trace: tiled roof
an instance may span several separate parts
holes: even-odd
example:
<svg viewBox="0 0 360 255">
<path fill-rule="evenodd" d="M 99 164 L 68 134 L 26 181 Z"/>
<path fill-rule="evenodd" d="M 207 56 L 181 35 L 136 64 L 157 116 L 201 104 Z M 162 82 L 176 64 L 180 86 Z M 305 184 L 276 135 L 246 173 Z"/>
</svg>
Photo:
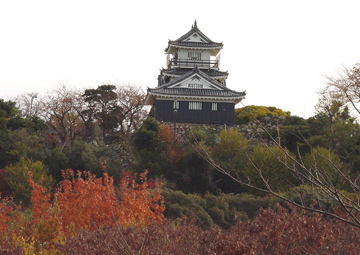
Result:
<svg viewBox="0 0 360 255">
<path fill-rule="evenodd" d="M 198 29 L 197 24 L 195 19 L 195 22 L 190 31 L 185 34 L 176 40 L 169 40 L 168 45 L 168 46 L 165 50 L 165 52 L 167 52 L 170 46 L 170 45 L 188 47 L 210 48 L 221 48 L 223 47 L 223 43 L 218 43 L 211 40 L 204 34 Z M 198 34 L 208 42 L 192 42 L 182 41 L 184 40 L 193 34 L 193 33 L 197 33 Z"/>
<path fill-rule="evenodd" d="M 242 97 L 246 95 L 246 93 L 244 92 L 238 92 L 230 90 L 221 90 L 205 89 L 201 89 L 179 88 L 165 88 L 159 87 L 161 88 L 149 89 L 148 88 L 148 92 L 159 95 L 166 95 L 187 96 L 196 96 L 207 97 L 205 96 L 212 97 L 223 97 L 221 98 L 228 97 Z"/>
<path fill-rule="evenodd" d="M 191 47 L 208 48 L 212 48 L 219 47 L 221 48 L 223 46 L 222 43 L 214 43 L 196 42 L 192 42 L 174 41 L 169 41 L 169 46 L 170 44 L 173 45 L 187 47 Z"/>
</svg>

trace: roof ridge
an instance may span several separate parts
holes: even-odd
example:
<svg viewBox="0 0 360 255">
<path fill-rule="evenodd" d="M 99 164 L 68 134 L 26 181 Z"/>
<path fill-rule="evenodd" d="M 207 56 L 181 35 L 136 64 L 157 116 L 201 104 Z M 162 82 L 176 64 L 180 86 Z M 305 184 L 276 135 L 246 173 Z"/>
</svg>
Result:
<svg viewBox="0 0 360 255">
<path fill-rule="evenodd" d="M 184 39 L 192 34 L 192 33 L 197 32 L 205 39 L 209 42 L 207 43 L 218 44 L 222 44 L 213 41 L 208 37 L 198 28 L 196 18 L 193 26 L 192 24 L 191 30 L 186 33 L 182 36 L 175 40 L 169 40 L 169 42 L 176 42 L 181 40 Z"/>
</svg>

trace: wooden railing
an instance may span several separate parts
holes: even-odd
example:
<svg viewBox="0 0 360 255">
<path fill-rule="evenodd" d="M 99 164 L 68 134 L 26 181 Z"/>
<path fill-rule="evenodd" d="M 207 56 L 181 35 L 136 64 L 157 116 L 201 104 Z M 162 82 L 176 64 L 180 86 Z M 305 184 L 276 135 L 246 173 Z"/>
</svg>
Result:
<svg viewBox="0 0 360 255">
<path fill-rule="evenodd" d="M 219 61 L 217 60 L 206 60 L 188 59 L 178 59 L 172 58 L 169 63 L 169 68 L 174 67 L 194 67 L 196 66 L 200 68 L 218 68 Z"/>
</svg>

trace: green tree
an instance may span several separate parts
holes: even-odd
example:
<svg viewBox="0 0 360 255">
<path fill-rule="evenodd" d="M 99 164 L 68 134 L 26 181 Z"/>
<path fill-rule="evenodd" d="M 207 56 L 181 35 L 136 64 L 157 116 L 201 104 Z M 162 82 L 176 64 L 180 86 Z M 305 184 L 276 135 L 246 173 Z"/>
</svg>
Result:
<svg viewBox="0 0 360 255">
<path fill-rule="evenodd" d="M 160 124 L 153 118 L 150 117 L 144 121 L 142 126 L 135 132 L 133 140 L 137 156 L 137 170 L 140 171 L 149 170 L 149 176 L 153 177 L 158 176 L 165 175 L 166 173 L 172 165 L 169 159 L 168 160 L 165 156 L 164 150 L 166 150 L 166 144 L 161 141 L 160 132 Z"/>
<path fill-rule="evenodd" d="M 265 147 L 260 145 L 255 147 L 249 156 L 249 160 L 246 165 L 244 172 L 250 181 L 253 186 L 266 190 L 269 188 L 277 192 L 285 191 L 299 184 L 294 172 L 290 171 L 291 168 L 294 164 L 286 153 L 291 153 L 288 151 L 284 151 L 277 147 Z M 249 191 L 250 193 L 255 192 L 256 194 L 260 194 L 258 191 L 250 189 Z"/>
<path fill-rule="evenodd" d="M 21 158 L 19 162 L 15 164 L 12 164 L 6 167 L 7 170 L 5 180 L 8 185 L 14 192 L 14 196 L 16 200 L 24 203 L 24 205 L 28 206 L 30 202 L 31 193 L 32 189 L 28 182 L 29 176 L 32 176 L 33 181 L 49 189 L 55 184 L 55 181 L 46 168 L 40 161 L 34 161 L 30 159 Z"/>
<path fill-rule="evenodd" d="M 20 111 L 17 107 L 15 102 L 11 101 L 5 101 L 0 98 L 0 169 L 11 163 L 14 163 L 20 160 L 20 157 L 31 157 L 38 160 L 43 160 L 46 149 L 47 132 L 48 128 L 46 124 L 43 120 L 36 116 L 25 118 L 22 116 Z"/>
<path fill-rule="evenodd" d="M 323 187 L 329 186 L 333 186 L 335 188 L 345 189 L 349 189 L 346 180 L 342 177 L 349 175 L 350 171 L 349 166 L 342 162 L 339 156 L 330 150 L 325 148 L 318 147 L 314 149 L 304 157 L 304 164 L 307 170 L 306 175 L 310 178 L 314 178 L 314 176 L 319 176 Z"/>
<path fill-rule="evenodd" d="M 54 154 L 60 162 L 56 164 L 62 163 L 67 164 L 67 168 L 76 169 L 82 171 L 89 171 L 99 177 L 103 175 L 104 170 L 103 167 L 105 167 L 108 174 L 118 181 L 122 170 L 127 166 L 129 167 L 130 163 L 127 161 L 132 161 L 133 157 L 126 151 L 119 149 L 117 144 L 111 145 L 106 145 L 103 143 L 95 144 L 97 143 L 88 143 L 80 139 L 76 139 L 69 148 L 67 148 L 64 152 L 66 159 L 60 154 L 56 153 Z M 53 169 L 50 168 L 50 171 L 53 172 Z"/>
<path fill-rule="evenodd" d="M 178 188 L 186 193 L 193 193 L 204 194 L 208 192 L 216 193 L 217 189 L 216 184 L 214 181 L 214 175 L 215 173 L 213 168 L 198 152 L 199 149 L 204 149 L 209 155 L 216 141 L 216 137 L 207 133 L 202 129 L 198 127 L 194 127 L 187 132 L 185 137 L 186 143 L 184 143 L 182 150 L 184 153 L 182 157 L 176 165 L 176 173 L 177 173 L 175 181 Z"/>
<path fill-rule="evenodd" d="M 2 99 L 0 99 L 0 129 L 3 130 L 7 129 L 8 125 L 7 127 L 9 121 L 14 118 L 20 116 L 20 112 L 16 106 L 16 103 L 12 101 L 5 101 Z"/>
<path fill-rule="evenodd" d="M 186 193 L 193 193 L 204 194 L 207 192 L 211 192 L 213 193 L 217 191 L 216 183 L 214 181 L 214 175 L 215 173 L 213 167 L 202 157 L 198 153 L 196 147 L 191 146 L 184 148 L 185 152 L 183 156 L 179 161 L 177 165 L 177 176 L 176 181 L 178 188 Z M 201 143 L 201 145 L 194 145 L 197 146 L 201 146 L 202 148 L 206 148 L 209 154 L 209 149 L 205 143 Z"/>
<path fill-rule="evenodd" d="M 228 171 L 233 171 L 237 174 L 241 175 L 247 160 L 247 153 L 246 153 L 248 142 L 235 128 L 229 128 L 231 129 L 221 131 L 218 137 L 218 142 L 214 146 L 211 152 L 212 157 L 220 164 L 222 168 Z M 236 185 L 232 179 L 227 176 L 221 174 L 215 171 L 214 176 L 214 180 L 219 188 L 224 192 L 228 193 L 231 192 L 236 192 L 234 193 L 245 191 L 238 185 Z"/>
<path fill-rule="evenodd" d="M 143 122 L 143 124 L 140 129 L 138 129 L 135 133 L 134 140 L 134 144 L 136 148 L 136 149 L 141 150 L 145 149 L 152 150 L 156 150 L 160 148 L 161 147 L 160 130 L 160 126 L 158 122 L 153 118 L 149 117 L 148 119 Z"/>
<path fill-rule="evenodd" d="M 119 125 L 121 120 L 123 119 L 123 115 L 122 108 L 118 101 L 118 96 L 116 92 L 115 93 L 116 86 L 112 85 L 102 85 L 95 89 L 86 89 L 83 96 L 88 104 L 88 108 L 85 113 L 87 114 L 87 118 L 90 122 L 93 117 L 98 120 L 101 128 L 104 141 L 109 142 L 114 138 L 115 130 Z"/>
<path fill-rule="evenodd" d="M 305 145 L 305 140 L 309 138 L 310 134 L 309 131 L 309 127 L 305 119 L 297 116 L 286 116 L 280 125 L 279 131 L 280 139 L 280 144 L 285 148 L 297 155 L 299 147 L 301 153 L 305 153 L 309 149 Z M 273 137 L 277 137 L 278 134 L 273 130 Z"/>
<path fill-rule="evenodd" d="M 337 93 L 323 89 L 319 92 L 320 96 L 318 104 L 316 106 L 317 114 L 308 120 L 310 131 L 312 135 L 307 141 L 311 146 L 315 147 L 319 146 L 324 147 L 336 152 L 343 160 L 353 166 L 353 172 L 357 172 L 360 164 L 360 151 L 359 147 L 360 143 L 360 128 L 355 118 L 351 116 L 349 108 L 342 96 Z"/>
<path fill-rule="evenodd" d="M 56 147 L 48 151 L 48 154 L 46 158 L 45 162 L 49 170 L 49 172 L 56 181 L 58 184 L 63 179 L 60 171 L 70 168 L 69 165 L 69 160 L 68 158 L 63 151 L 61 151 L 59 147 Z"/>
</svg>

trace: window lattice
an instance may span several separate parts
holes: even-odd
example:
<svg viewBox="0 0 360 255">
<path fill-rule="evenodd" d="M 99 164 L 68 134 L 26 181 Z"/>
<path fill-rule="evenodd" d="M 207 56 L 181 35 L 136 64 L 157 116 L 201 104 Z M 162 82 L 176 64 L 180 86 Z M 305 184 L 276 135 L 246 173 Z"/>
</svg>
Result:
<svg viewBox="0 0 360 255">
<path fill-rule="evenodd" d="M 217 111 L 217 103 L 212 103 L 212 111 Z"/>
<path fill-rule="evenodd" d="M 189 110 L 202 110 L 202 103 L 200 102 L 189 102 Z"/>
<path fill-rule="evenodd" d="M 188 52 L 188 59 L 193 60 L 201 60 L 201 52 Z"/>
</svg>

